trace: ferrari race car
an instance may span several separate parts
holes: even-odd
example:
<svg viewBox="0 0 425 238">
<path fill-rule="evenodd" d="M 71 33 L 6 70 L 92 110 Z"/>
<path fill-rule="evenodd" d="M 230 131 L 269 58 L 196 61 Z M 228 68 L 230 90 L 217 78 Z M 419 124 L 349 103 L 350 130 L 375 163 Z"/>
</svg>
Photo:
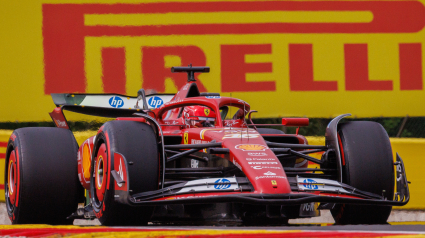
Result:
<svg viewBox="0 0 425 238">
<path fill-rule="evenodd" d="M 209 72 L 209 67 L 172 67 L 172 72 L 188 73 L 188 81 L 177 94 L 146 94 L 142 88 L 137 97 L 109 94 L 51 94 L 57 107 L 50 114 L 57 128 L 22 128 L 14 131 L 8 143 L 5 162 L 5 192 L 7 212 L 13 224 L 36 223 L 59 224 L 72 224 L 74 219 L 98 219 L 102 225 L 187 224 L 279 225 L 288 223 L 288 219 L 320 216 L 320 210 L 329 209 L 337 224 L 377 224 L 386 223 L 393 206 L 407 205 L 410 195 L 403 161 L 398 154 L 394 162 L 390 141 L 384 128 L 379 123 L 364 121 L 340 122 L 347 114 L 336 117 L 327 125 L 325 146 L 309 145 L 305 137 L 298 134 L 286 134 L 282 131 L 252 123 L 251 116 L 255 111 L 243 100 L 221 96 L 217 93 L 199 93 L 194 74 Z M 63 110 L 97 116 L 116 118 L 103 124 L 95 136 L 89 138 L 79 146 L 63 114 Z M 307 126 L 310 121 L 306 118 L 282 118 L 282 126 Z M 322 153 L 321 159 L 314 158 L 311 153 Z"/>
</svg>

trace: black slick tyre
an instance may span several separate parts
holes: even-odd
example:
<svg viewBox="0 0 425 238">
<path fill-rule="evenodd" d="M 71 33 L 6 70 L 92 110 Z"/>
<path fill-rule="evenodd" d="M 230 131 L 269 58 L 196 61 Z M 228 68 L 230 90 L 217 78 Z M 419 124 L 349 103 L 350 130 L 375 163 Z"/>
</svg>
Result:
<svg viewBox="0 0 425 238">
<path fill-rule="evenodd" d="M 394 188 L 394 171 L 392 151 L 388 135 L 384 129 L 379 123 L 364 121 L 354 121 L 341 124 L 338 129 L 338 136 L 341 153 L 343 168 L 343 182 L 358 189 L 384 196 L 388 200 L 393 200 Z M 334 217 L 336 224 L 385 224 L 392 210 L 392 206 L 373 206 L 342 204 L 337 204 L 331 211 L 333 217 Z"/>
<path fill-rule="evenodd" d="M 5 163 L 5 193 L 6 207 L 8 215 L 13 224 L 72 224 L 73 220 L 65 219 L 77 210 L 78 203 L 84 195 L 84 191 L 78 180 L 77 163 L 77 157 L 78 145 L 71 131 L 59 128 L 22 128 L 14 131 L 9 140 L 7 148 Z"/>
<path fill-rule="evenodd" d="M 91 195 L 91 200 L 94 211 L 101 224 L 111 226 L 118 225 L 122 226 L 133 225 L 146 225 L 153 213 L 153 207 L 133 207 L 119 203 L 114 200 L 115 185 L 115 180 L 108 171 L 114 170 L 118 171 L 118 165 L 114 165 L 114 152 L 119 153 L 125 157 L 127 164 L 130 189 L 130 195 L 142 192 L 157 190 L 159 182 L 159 156 L 157 138 L 152 128 L 148 125 L 144 123 L 132 121 L 111 121 L 104 124 L 96 138 L 94 153 L 92 157 L 90 189 Z"/>
</svg>

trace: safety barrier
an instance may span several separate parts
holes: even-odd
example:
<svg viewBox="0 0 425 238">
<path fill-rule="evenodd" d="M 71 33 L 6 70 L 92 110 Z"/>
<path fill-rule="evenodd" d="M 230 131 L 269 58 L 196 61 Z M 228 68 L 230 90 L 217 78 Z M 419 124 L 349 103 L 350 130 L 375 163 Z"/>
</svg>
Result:
<svg viewBox="0 0 425 238">
<path fill-rule="evenodd" d="M 395 158 L 396 151 L 401 156 L 405 164 L 408 180 L 411 181 L 410 187 L 411 199 L 409 203 L 400 209 L 425 209 L 425 202 L 421 201 L 424 196 L 425 198 L 425 187 L 421 186 L 425 184 L 425 177 L 421 175 L 425 172 L 425 153 L 423 153 L 425 146 L 425 139 L 394 138 L 390 138 Z M 8 139 L 12 132 L 11 130 L 0 130 L 0 201 L 4 201 L 4 161 Z M 78 144 L 83 143 L 85 139 L 96 134 L 96 131 L 86 131 L 82 132 L 75 132 L 74 134 Z M 324 137 L 307 137 L 309 144 L 316 145 L 324 145 L 325 141 Z M 314 156 L 320 158 L 319 154 Z"/>
</svg>

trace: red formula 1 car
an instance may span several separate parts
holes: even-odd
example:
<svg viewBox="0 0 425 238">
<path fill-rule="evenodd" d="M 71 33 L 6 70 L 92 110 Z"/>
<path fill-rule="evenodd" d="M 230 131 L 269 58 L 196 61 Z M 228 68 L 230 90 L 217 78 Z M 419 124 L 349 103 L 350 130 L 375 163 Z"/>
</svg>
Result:
<svg viewBox="0 0 425 238">
<path fill-rule="evenodd" d="M 398 155 L 394 163 L 389 138 L 382 126 L 376 122 L 358 121 L 338 123 L 349 114 L 339 116 L 332 120 L 326 128 L 326 146 L 309 145 L 305 137 L 298 134 L 286 134 L 277 129 L 261 128 L 251 122 L 252 110 L 247 102 L 213 93 L 200 93 L 193 74 L 210 71 L 208 67 L 189 67 L 172 67 L 173 72 L 188 73 L 188 83 L 175 95 L 159 94 L 146 95 L 143 89 L 139 90 L 137 98 L 120 95 L 102 94 L 51 94 L 57 107 L 50 115 L 58 128 L 23 128 L 14 131 L 9 140 L 6 157 L 5 188 L 8 215 L 14 224 L 33 223 L 70 224 L 75 218 L 98 219 L 104 225 L 144 225 L 148 222 L 163 224 L 209 224 L 214 223 L 256 225 L 286 224 L 288 219 L 318 216 L 323 209 L 329 209 L 337 224 L 370 224 L 385 223 L 393 206 L 403 206 L 409 201 L 409 190 L 402 159 Z M 117 118 L 100 127 L 96 135 L 89 138 L 79 146 L 69 128 L 63 113 L 64 109 L 85 114 Z M 308 118 L 282 118 L 282 126 L 308 126 Z M 308 154 L 324 152 L 320 160 Z M 316 168 L 307 168 L 307 162 L 317 163 Z"/>
</svg>

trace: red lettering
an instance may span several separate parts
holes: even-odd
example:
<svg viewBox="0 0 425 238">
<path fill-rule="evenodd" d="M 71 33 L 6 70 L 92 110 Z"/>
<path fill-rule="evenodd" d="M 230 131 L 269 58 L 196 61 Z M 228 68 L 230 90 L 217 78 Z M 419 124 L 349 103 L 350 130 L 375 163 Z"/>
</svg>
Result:
<svg viewBox="0 0 425 238">
<path fill-rule="evenodd" d="M 404 43 L 399 45 L 399 53 L 400 75 L 400 90 L 423 90 L 422 69 L 422 51 L 420 43 Z"/>
<path fill-rule="evenodd" d="M 126 94 L 126 85 L 125 62 L 125 48 L 102 48 L 102 69 L 103 73 L 102 77 L 104 93 L 111 93 Z"/>
<path fill-rule="evenodd" d="M 142 47 L 142 64 L 143 84 L 143 88 L 148 89 L 154 89 L 159 92 L 165 92 L 165 78 L 171 78 L 177 87 L 179 89 L 185 85 L 187 81 L 187 74 L 179 73 L 172 73 L 170 68 L 165 67 L 165 56 L 171 55 L 180 57 L 182 66 L 186 66 L 192 63 L 195 66 L 206 66 L 206 58 L 204 52 L 199 48 L 195 46 L 178 46 L 174 47 Z M 201 92 L 205 92 L 206 90 L 201 82 L 198 79 L 198 87 Z M 174 66 L 180 66 L 179 64 Z"/>
<path fill-rule="evenodd" d="M 344 44 L 345 58 L 345 87 L 347 91 L 360 91 L 373 90 L 377 91 L 386 90 L 393 90 L 393 81 L 373 81 L 369 80 L 368 65 L 368 61 L 367 44 Z"/>
<path fill-rule="evenodd" d="M 272 63 L 245 63 L 245 55 L 250 54 L 271 54 L 271 44 L 266 44 L 262 45 L 221 45 L 221 86 L 222 92 L 241 92 L 272 91 L 276 90 L 275 82 L 270 81 L 264 82 L 247 82 L 245 75 L 247 73 L 265 73 L 272 72 Z"/>
<path fill-rule="evenodd" d="M 86 79 L 84 70 L 85 50 L 84 37 L 127 36 L 176 35 L 236 34 L 291 33 L 402 33 L 417 32 L 423 29 L 425 25 L 425 7 L 420 1 L 278 1 L 240 2 L 193 2 L 122 4 L 42 4 L 43 22 L 43 39 L 45 72 L 45 94 L 72 92 L 85 92 Z M 370 11 L 373 15 L 372 22 L 356 23 L 284 23 L 280 22 L 262 23 L 238 24 L 227 23 L 171 25 L 127 26 L 84 26 L 84 14 L 149 14 L 175 12 L 226 12 L 289 11 Z"/>
<path fill-rule="evenodd" d="M 312 44 L 289 44 L 289 51 L 290 89 L 292 91 L 337 91 L 338 89 L 337 82 L 333 81 L 314 81 L 313 76 L 313 67 Z"/>
<path fill-rule="evenodd" d="M 84 94 L 86 82 L 84 67 L 85 56 L 84 55 L 84 8 L 78 5 L 68 4 L 59 4 L 55 5 L 47 4 L 43 4 L 43 38 L 44 54 L 45 94 L 56 93 L 79 92 Z"/>
</svg>

